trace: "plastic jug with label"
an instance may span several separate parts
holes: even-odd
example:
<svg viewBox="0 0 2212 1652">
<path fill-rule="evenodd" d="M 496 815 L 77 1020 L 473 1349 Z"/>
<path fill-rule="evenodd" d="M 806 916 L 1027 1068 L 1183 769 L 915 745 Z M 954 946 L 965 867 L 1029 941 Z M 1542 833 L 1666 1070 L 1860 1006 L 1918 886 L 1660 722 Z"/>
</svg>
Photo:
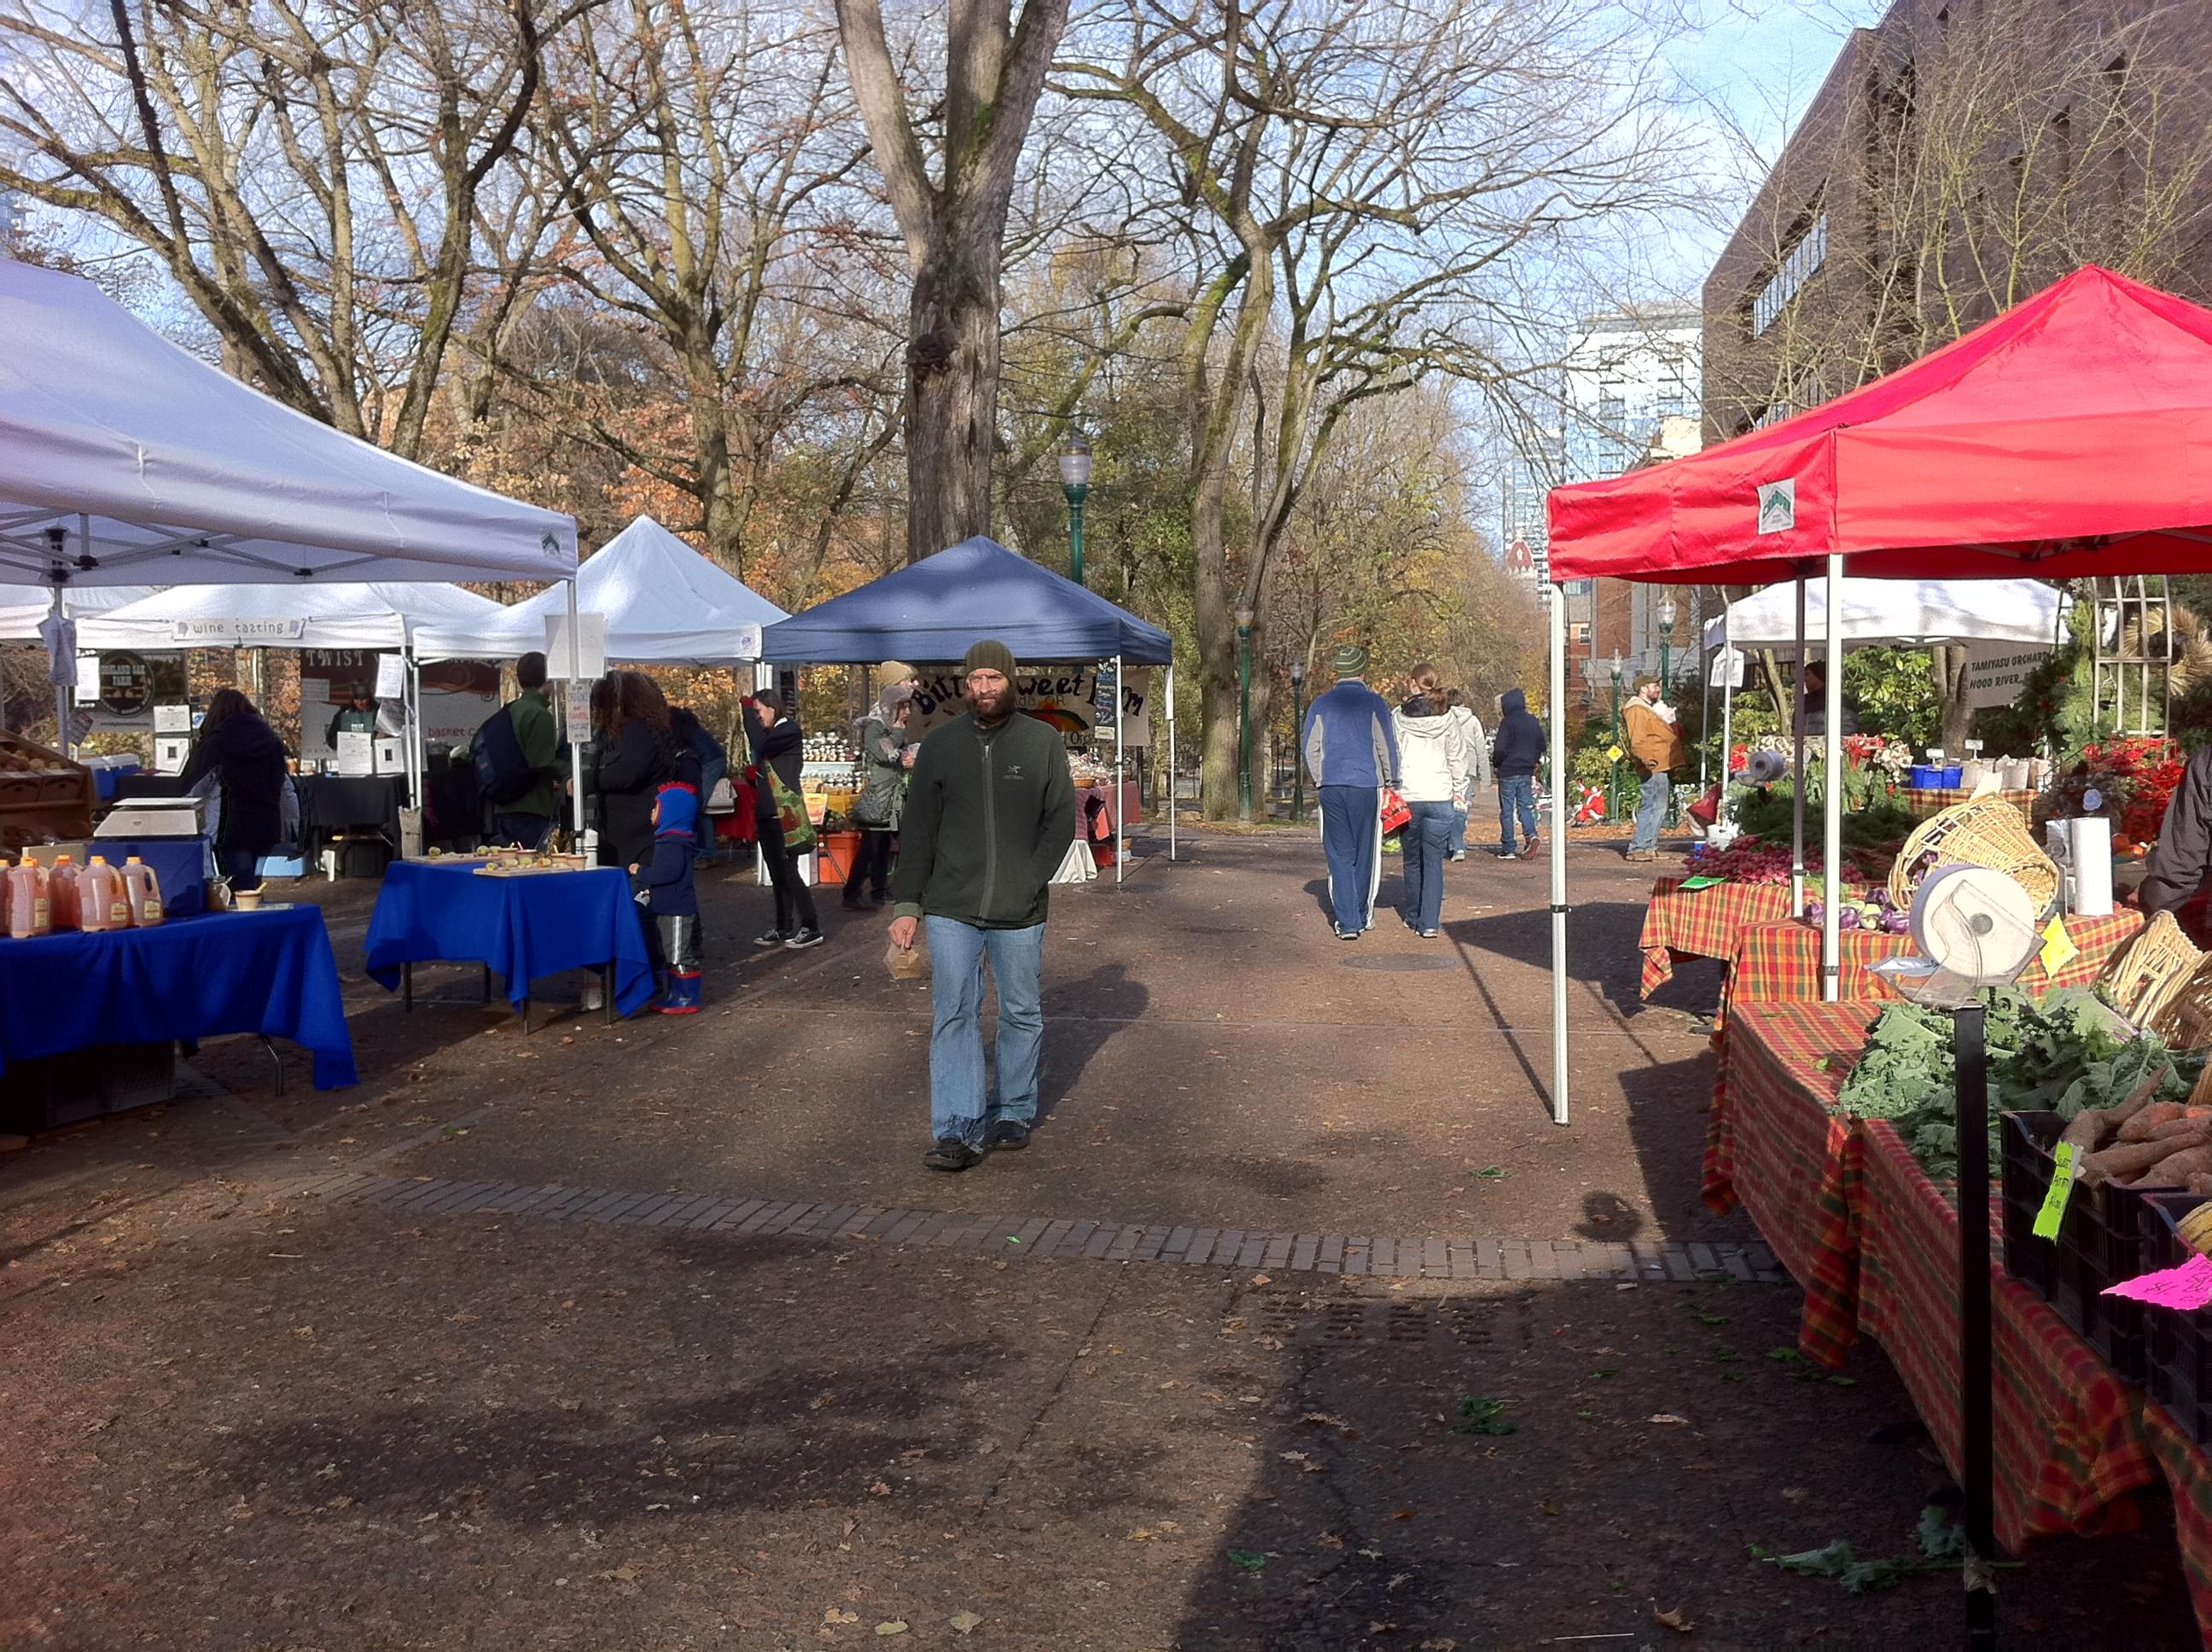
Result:
<svg viewBox="0 0 2212 1652">
<path fill-rule="evenodd" d="M 131 923 L 137 926 L 149 926 L 161 923 L 166 914 L 156 874 L 138 855 L 128 856 L 123 870 Z"/>
<path fill-rule="evenodd" d="M 56 931 L 73 931 L 80 928 L 80 898 L 79 872 L 67 853 L 55 858 L 49 877 L 50 908 L 52 926 Z"/>
<path fill-rule="evenodd" d="M 78 879 L 80 929 L 90 932 L 129 928 L 131 921 L 131 913 L 120 871 L 108 864 L 104 856 L 94 854 Z"/>
<path fill-rule="evenodd" d="M 25 938 L 50 932 L 52 921 L 46 870 L 26 856 L 16 865 L 7 868 L 5 874 L 6 933 L 13 938 Z"/>
</svg>

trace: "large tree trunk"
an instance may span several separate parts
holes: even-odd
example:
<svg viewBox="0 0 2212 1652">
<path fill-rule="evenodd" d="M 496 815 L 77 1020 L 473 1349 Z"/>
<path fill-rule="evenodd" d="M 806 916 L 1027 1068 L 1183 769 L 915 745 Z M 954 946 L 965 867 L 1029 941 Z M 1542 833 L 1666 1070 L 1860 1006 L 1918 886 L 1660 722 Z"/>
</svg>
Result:
<svg viewBox="0 0 2212 1652">
<path fill-rule="evenodd" d="M 1931 650 L 1931 659 L 1942 707 L 1940 741 L 1948 761 L 1963 756 L 1966 741 L 1973 735 L 1974 713 L 1966 689 L 1968 652 L 1964 647 L 1954 646 Z"/>
<path fill-rule="evenodd" d="M 910 302 L 909 389 L 904 414 L 910 488 L 908 506 L 908 559 L 910 563 L 990 529 L 991 482 L 1000 363 L 1000 242 L 983 243 L 980 256 L 963 250 L 963 238 L 951 237 L 933 249 L 915 276 Z"/>
</svg>

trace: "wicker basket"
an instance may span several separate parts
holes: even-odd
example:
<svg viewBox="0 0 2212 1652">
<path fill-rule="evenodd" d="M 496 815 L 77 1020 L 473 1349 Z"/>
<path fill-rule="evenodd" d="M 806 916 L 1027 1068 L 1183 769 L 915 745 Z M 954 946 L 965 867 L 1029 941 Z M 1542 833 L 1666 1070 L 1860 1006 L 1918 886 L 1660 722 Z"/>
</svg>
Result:
<svg viewBox="0 0 2212 1652">
<path fill-rule="evenodd" d="M 2009 875 L 2027 890 L 2039 914 L 2050 908 L 2060 884 L 2057 865 L 2036 846 L 2017 808 L 2000 797 L 1988 796 L 1946 809 L 1919 825 L 1907 839 L 1890 873 L 1887 890 L 1895 906 L 1907 908 L 1921 882 L 1928 874 L 1948 865 L 1973 864 Z"/>
<path fill-rule="evenodd" d="M 2100 985 L 2114 1007 L 2136 1026 L 2166 1035 L 2162 1024 L 2185 987 L 2198 974 L 2205 957 L 2186 938 L 2171 913 L 2157 913 L 2107 969 Z"/>
<path fill-rule="evenodd" d="M 2212 956 L 2202 958 L 2166 998 L 2151 1027 L 2172 1049 L 2194 1050 L 2212 1047 Z M 2212 1103 L 2212 1088 L 2201 1080 L 2191 1102 L 2199 1104 Z"/>
</svg>

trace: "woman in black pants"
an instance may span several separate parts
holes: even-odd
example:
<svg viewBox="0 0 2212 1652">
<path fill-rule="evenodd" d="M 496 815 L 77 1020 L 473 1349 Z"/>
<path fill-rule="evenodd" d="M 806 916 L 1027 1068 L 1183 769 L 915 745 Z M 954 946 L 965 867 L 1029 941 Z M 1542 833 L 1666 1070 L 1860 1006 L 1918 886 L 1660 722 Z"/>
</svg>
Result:
<svg viewBox="0 0 2212 1652">
<path fill-rule="evenodd" d="M 756 821 L 759 846 L 776 897 L 775 928 L 757 938 L 757 945 L 804 950 L 823 941 L 811 892 L 800 875 L 797 859 L 785 845 L 770 771 L 795 795 L 800 794 L 803 734 L 796 720 L 785 716 L 778 697 L 764 690 L 744 701 L 744 724 L 755 768 Z"/>
</svg>

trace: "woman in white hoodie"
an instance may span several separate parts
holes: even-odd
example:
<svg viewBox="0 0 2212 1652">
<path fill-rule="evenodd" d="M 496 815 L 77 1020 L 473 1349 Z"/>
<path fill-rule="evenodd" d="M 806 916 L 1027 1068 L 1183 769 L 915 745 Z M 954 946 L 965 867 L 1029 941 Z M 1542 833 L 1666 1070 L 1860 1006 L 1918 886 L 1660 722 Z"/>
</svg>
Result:
<svg viewBox="0 0 2212 1652">
<path fill-rule="evenodd" d="M 1409 672 L 1410 696 L 1392 714 L 1400 756 L 1401 792 L 1413 815 L 1404 834 L 1405 920 L 1425 938 L 1439 934 L 1443 869 L 1455 815 L 1455 799 L 1464 788 L 1469 760 L 1465 720 L 1450 715 L 1434 667 L 1423 663 Z"/>
</svg>

